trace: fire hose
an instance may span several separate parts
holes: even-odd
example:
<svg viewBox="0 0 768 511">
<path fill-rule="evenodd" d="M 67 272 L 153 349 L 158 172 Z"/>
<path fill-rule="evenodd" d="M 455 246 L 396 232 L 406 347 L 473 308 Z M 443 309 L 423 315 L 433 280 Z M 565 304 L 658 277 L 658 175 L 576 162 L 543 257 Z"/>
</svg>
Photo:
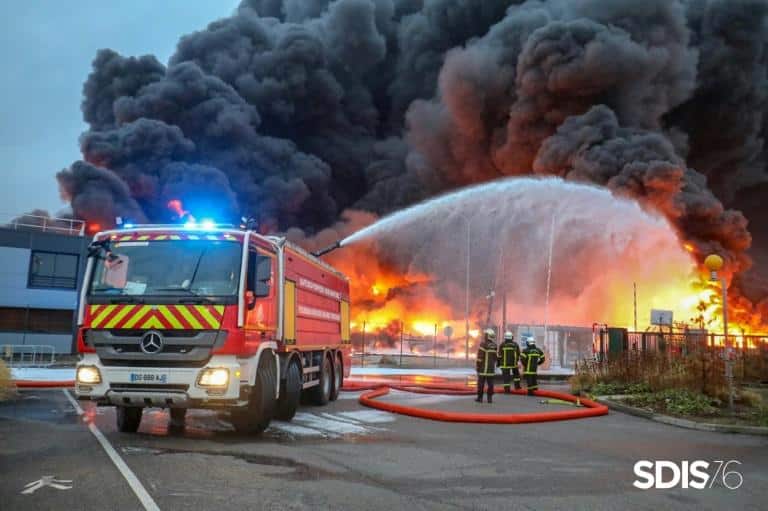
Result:
<svg viewBox="0 0 768 511">
<path fill-rule="evenodd" d="M 418 394 L 469 396 L 476 394 L 476 389 L 460 384 L 397 384 L 389 382 L 364 382 L 347 380 L 341 390 L 350 392 L 365 391 L 358 400 L 361 405 L 393 413 L 431 420 L 451 422 L 502 424 L 516 424 L 568 420 L 600 416 L 608 414 L 608 408 L 591 400 L 556 391 L 538 390 L 534 392 L 535 396 L 555 399 L 573 403 L 580 407 L 576 409 L 546 412 L 524 413 L 470 413 L 428 409 L 381 401 L 376 399 L 388 395 L 391 389 Z M 13 383 L 19 388 L 65 388 L 74 386 L 74 381 L 47 381 L 17 380 Z M 528 395 L 526 390 L 515 390 L 511 392 L 516 395 Z"/>
<path fill-rule="evenodd" d="M 580 405 L 579 409 L 546 412 L 524 413 L 469 413 L 429 409 L 403 405 L 389 402 L 378 401 L 377 398 L 387 395 L 391 389 L 421 394 L 460 395 L 475 395 L 476 389 L 463 385 L 440 384 L 436 385 L 425 385 L 378 383 L 367 383 L 346 381 L 342 391 L 367 391 L 358 398 L 361 405 L 380 410 L 420 418 L 448 422 L 482 423 L 495 424 L 515 424 L 567 420 L 608 415 L 608 407 L 591 400 L 556 391 L 542 390 L 534 390 L 534 396 L 552 398 Z M 526 390 L 515 390 L 511 392 L 517 395 L 528 395 Z"/>
</svg>

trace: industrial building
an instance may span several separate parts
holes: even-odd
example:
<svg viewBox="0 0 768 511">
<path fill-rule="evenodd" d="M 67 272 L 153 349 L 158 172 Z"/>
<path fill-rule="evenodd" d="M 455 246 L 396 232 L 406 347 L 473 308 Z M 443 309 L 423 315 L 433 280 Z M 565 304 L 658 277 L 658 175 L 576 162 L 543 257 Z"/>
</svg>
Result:
<svg viewBox="0 0 768 511">
<path fill-rule="evenodd" d="M 3 224 L 0 228 L 0 346 L 8 353 L 14 346 L 17 353 L 20 346 L 50 346 L 56 354 L 74 353 L 75 318 L 81 282 L 85 266 L 88 242 L 82 222 L 26 215 Z"/>
</svg>

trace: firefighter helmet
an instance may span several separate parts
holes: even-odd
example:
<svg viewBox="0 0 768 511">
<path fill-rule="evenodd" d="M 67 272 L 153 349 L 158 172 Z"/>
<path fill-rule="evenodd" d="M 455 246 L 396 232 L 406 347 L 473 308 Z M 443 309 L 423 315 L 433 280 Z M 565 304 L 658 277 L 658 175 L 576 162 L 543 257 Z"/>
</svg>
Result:
<svg viewBox="0 0 768 511">
<path fill-rule="evenodd" d="M 535 339 L 533 336 L 529 335 L 525 337 L 525 342 L 527 346 L 535 346 Z"/>
<path fill-rule="evenodd" d="M 504 339 L 507 340 L 513 340 L 514 338 L 514 336 L 512 332 L 510 331 L 506 331 L 504 334 Z"/>
<path fill-rule="evenodd" d="M 485 337 L 490 340 L 495 340 L 496 336 L 496 334 L 494 330 L 490 328 L 489 328 L 484 331 L 484 333 Z"/>
</svg>

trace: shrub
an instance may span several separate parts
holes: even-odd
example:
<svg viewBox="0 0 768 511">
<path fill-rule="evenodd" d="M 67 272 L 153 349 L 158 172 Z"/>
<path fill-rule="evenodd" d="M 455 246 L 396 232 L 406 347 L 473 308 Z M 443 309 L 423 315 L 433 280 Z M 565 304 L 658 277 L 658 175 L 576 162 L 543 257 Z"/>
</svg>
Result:
<svg viewBox="0 0 768 511">
<path fill-rule="evenodd" d="M 656 411 L 675 415 L 694 416 L 705 416 L 716 415 L 718 412 L 717 406 L 720 402 L 702 394 L 683 389 L 668 389 L 663 391 L 638 395 L 630 399 L 630 404 L 641 407 L 650 408 Z"/>
<path fill-rule="evenodd" d="M 0 400 L 4 400 L 11 396 L 14 392 L 14 387 L 11 380 L 11 376 L 10 371 L 6 366 L 3 361 L 0 360 Z"/>
</svg>

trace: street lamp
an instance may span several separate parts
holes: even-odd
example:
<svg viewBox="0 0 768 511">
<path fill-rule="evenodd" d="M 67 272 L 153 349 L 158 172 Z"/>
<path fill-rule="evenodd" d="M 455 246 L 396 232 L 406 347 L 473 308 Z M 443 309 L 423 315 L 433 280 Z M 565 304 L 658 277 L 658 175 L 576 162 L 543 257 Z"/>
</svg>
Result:
<svg viewBox="0 0 768 511">
<path fill-rule="evenodd" d="M 725 365 L 726 379 L 728 384 L 729 398 L 729 408 L 732 413 L 733 410 L 734 391 L 733 384 L 733 369 L 732 350 L 729 339 L 728 332 L 727 293 L 727 285 L 724 277 L 718 278 L 717 272 L 723 268 L 724 264 L 723 258 L 717 254 L 710 254 L 705 259 L 704 263 L 710 272 L 710 282 L 720 282 L 722 294 L 723 321 L 725 353 Z"/>
<path fill-rule="evenodd" d="M 467 227 L 466 250 L 466 267 L 465 290 L 465 359 L 469 361 L 469 337 L 470 339 L 469 328 L 470 300 L 470 292 L 469 288 L 470 284 L 470 266 L 471 244 L 471 218 L 465 215 L 461 215 L 461 218 L 465 220 Z"/>
</svg>

